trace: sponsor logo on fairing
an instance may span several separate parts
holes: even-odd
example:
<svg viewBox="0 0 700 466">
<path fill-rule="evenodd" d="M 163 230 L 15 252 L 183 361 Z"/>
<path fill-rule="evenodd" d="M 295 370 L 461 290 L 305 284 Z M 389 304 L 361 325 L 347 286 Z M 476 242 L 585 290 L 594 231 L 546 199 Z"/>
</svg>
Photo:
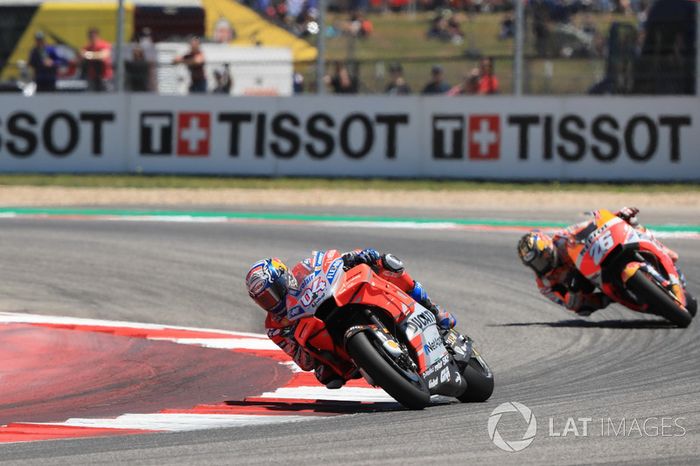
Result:
<svg viewBox="0 0 700 466">
<path fill-rule="evenodd" d="M 427 378 L 444 367 L 449 361 L 450 359 L 449 355 L 445 355 L 441 360 L 437 362 L 432 366 L 427 369 L 422 375 Z"/>
<path fill-rule="evenodd" d="M 407 325 L 407 329 L 414 333 L 424 329 L 429 326 L 436 323 L 435 316 L 431 312 L 423 311 L 417 313 L 409 318 Z"/>
<path fill-rule="evenodd" d="M 424 346 L 424 350 L 427 355 L 431 352 L 436 350 L 442 346 L 442 341 L 440 337 L 439 337 L 427 342 Z"/>
<path fill-rule="evenodd" d="M 293 318 L 298 316 L 304 313 L 305 312 L 303 308 L 299 306 L 295 306 L 289 310 L 287 314 L 289 318 Z"/>
<path fill-rule="evenodd" d="M 338 271 L 343 263 L 342 257 L 334 261 L 331 265 L 326 276 L 327 281 L 332 284 L 332 283 L 335 278 Z"/>
</svg>

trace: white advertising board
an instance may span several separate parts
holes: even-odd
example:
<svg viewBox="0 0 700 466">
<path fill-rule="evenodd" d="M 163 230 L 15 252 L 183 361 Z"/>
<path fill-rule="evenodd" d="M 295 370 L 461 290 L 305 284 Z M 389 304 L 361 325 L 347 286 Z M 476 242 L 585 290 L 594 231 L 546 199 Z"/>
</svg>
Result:
<svg viewBox="0 0 700 466">
<path fill-rule="evenodd" d="M 126 155 L 127 148 L 126 99 L 113 95 L 66 95 L 54 94 L 36 97 L 0 96 L 0 172 L 124 172 L 128 170 Z"/>
<path fill-rule="evenodd" d="M 268 97 L 169 96 L 141 95 L 0 97 L 0 171 L 125 172 L 280 176 L 455 178 L 517 180 L 611 180 L 700 181 L 700 98 L 639 97 L 571 98 L 547 97 L 434 97 L 340 96 Z"/>
</svg>

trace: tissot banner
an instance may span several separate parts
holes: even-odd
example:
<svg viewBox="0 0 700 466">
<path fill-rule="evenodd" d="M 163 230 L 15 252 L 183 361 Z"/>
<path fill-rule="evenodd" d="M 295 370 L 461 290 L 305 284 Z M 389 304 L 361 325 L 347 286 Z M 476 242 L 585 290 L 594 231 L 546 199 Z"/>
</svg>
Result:
<svg viewBox="0 0 700 466">
<path fill-rule="evenodd" d="M 428 97 L 363 96 L 245 97 L 129 95 L 70 95 L 0 98 L 0 172 L 126 172 L 282 176 L 328 176 L 551 180 L 700 180 L 700 98 L 622 97 Z"/>
</svg>

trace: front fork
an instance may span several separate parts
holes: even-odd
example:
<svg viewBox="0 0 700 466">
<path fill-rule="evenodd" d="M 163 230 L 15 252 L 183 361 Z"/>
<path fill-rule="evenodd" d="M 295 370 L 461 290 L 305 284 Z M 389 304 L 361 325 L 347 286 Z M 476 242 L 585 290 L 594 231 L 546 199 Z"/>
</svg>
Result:
<svg viewBox="0 0 700 466">
<path fill-rule="evenodd" d="M 419 368 L 411 358 L 408 353 L 408 349 L 392 335 L 383 323 L 368 309 L 363 309 L 364 314 L 370 323 L 369 325 L 358 325 L 350 327 L 345 333 L 344 338 L 345 341 L 357 333 L 366 331 L 371 332 L 377 340 L 381 343 L 382 347 L 387 353 L 401 365 L 406 366 L 405 369 L 409 369 L 417 372 Z"/>
</svg>

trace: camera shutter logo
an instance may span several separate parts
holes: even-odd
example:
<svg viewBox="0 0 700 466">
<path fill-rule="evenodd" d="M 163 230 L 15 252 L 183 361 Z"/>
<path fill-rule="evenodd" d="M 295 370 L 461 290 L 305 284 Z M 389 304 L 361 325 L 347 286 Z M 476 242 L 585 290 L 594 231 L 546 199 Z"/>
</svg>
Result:
<svg viewBox="0 0 700 466">
<path fill-rule="evenodd" d="M 529 407 L 517 402 L 507 402 L 501 404 L 494 409 L 489 417 L 487 425 L 489 436 L 495 445 L 502 450 L 509 452 L 518 452 L 528 447 L 534 440 L 537 429 L 537 424 L 536 419 Z M 527 429 L 520 440 L 507 441 L 502 437 L 497 428 L 502 415 L 507 413 L 519 413 L 523 418 L 527 424 Z"/>
</svg>

